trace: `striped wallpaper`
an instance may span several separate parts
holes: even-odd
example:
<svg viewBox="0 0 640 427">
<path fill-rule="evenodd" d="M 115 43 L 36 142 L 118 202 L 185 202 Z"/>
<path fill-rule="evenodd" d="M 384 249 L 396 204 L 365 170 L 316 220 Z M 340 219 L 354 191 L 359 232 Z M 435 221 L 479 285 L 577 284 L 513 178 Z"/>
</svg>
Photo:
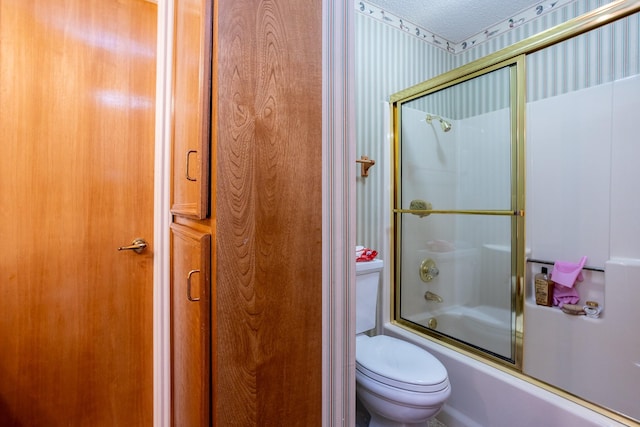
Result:
<svg viewBox="0 0 640 427">
<path fill-rule="evenodd" d="M 609 3 L 611 1 L 603 0 L 577 0 L 562 7 L 523 24 L 507 32 L 502 33 L 487 41 L 464 51 L 459 54 L 455 55 L 454 67 L 459 67 L 480 58 L 548 29 Z"/>
<path fill-rule="evenodd" d="M 510 100 L 510 71 L 508 67 L 504 67 L 491 72 L 431 94 L 418 98 L 407 103 L 413 108 L 455 120 L 459 120 L 508 108 Z"/>
<path fill-rule="evenodd" d="M 441 74 L 451 69 L 453 65 L 453 57 L 447 52 L 422 41 L 404 32 L 356 12 L 355 17 L 355 44 L 356 58 L 355 62 L 356 84 L 356 157 L 366 155 L 375 160 L 377 164 L 369 170 L 369 177 L 364 178 L 357 174 L 356 187 L 357 213 L 356 230 L 357 244 L 378 249 L 383 260 L 387 257 L 383 249 L 381 231 L 388 228 L 383 219 L 384 211 L 389 205 L 389 200 L 383 200 L 384 189 L 389 186 L 389 182 L 385 177 L 384 168 L 390 164 L 390 145 L 385 134 L 389 113 L 387 102 L 390 94 Z"/>
<path fill-rule="evenodd" d="M 599 85 L 635 75 L 640 74 L 640 13 L 629 17 L 532 54 L 527 56 L 527 101 L 530 102 Z"/>
<path fill-rule="evenodd" d="M 383 251 L 383 235 L 390 225 L 383 222 L 384 209 L 388 208 L 390 201 L 385 199 L 385 189 L 390 183 L 382 170 L 391 163 L 391 147 L 384 129 L 389 116 L 386 102 L 391 94 L 466 64 L 608 3 L 603 0 L 586 0 L 573 2 L 455 55 L 391 26 L 360 13 L 355 13 L 356 89 L 356 156 L 366 155 L 377 161 L 368 178 L 358 177 L 356 183 L 357 205 L 356 243 L 381 250 L 381 258 L 388 257 Z M 640 74 L 640 14 L 636 14 L 617 22 L 530 55 L 527 59 L 527 101 L 530 102 Z M 443 111 L 429 111 L 455 119 L 465 118 L 500 108 L 505 98 L 500 92 L 493 100 L 475 98 L 466 88 L 454 94 L 454 99 L 441 100 Z M 486 87 L 500 87 L 490 77 L 482 85 Z"/>
</svg>

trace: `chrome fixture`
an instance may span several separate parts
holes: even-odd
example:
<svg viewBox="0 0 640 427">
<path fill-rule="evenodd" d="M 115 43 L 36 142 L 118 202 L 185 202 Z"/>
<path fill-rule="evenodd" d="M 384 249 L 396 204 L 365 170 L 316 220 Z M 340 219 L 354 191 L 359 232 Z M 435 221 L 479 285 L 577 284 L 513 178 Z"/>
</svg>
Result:
<svg viewBox="0 0 640 427">
<path fill-rule="evenodd" d="M 421 264 L 419 269 L 419 273 L 420 277 L 423 282 L 429 282 L 439 275 L 439 270 L 436 266 L 436 264 L 434 260 L 430 258 L 426 258 L 428 259 L 423 260 Z"/>
<path fill-rule="evenodd" d="M 441 127 L 443 132 L 448 132 L 450 131 L 452 127 L 451 123 L 439 116 L 433 116 L 429 114 L 427 114 L 426 119 L 425 119 L 428 124 L 432 124 L 432 120 L 436 119 L 439 120 Z"/>
<path fill-rule="evenodd" d="M 434 301 L 438 303 L 442 303 L 443 301 L 442 297 L 430 291 L 426 291 L 424 295 L 425 300 L 430 301 Z"/>
</svg>

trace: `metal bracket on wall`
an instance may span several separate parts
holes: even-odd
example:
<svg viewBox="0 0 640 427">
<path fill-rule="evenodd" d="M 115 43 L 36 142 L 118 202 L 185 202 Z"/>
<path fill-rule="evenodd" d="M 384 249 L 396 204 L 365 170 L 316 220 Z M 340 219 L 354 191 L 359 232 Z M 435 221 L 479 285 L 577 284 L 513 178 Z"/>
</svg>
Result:
<svg viewBox="0 0 640 427">
<path fill-rule="evenodd" d="M 371 167 L 375 164 L 375 160 L 370 159 L 366 156 L 362 155 L 360 159 L 356 159 L 356 163 L 360 163 L 361 165 L 361 176 L 364 177 L 369 177 L 368 172 Z"/>
</svg>

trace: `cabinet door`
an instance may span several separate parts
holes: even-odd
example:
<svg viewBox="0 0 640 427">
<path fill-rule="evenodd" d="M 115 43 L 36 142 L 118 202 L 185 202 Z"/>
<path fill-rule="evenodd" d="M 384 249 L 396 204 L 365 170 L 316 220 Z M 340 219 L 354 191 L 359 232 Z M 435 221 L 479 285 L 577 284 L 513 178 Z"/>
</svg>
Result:
<svg viewBox="0 0 640 427">
<path fill-rule="evenodd" d="M 204 233 L 176 224 L 171 224 L 171 248 L 172 252 L 171 273 L 171 362 L 172 396 L 172 425 L 181 427 L 210 426 L 210 393 L 211 387 L 210 362 L 210 266 L 211 238 L 210 234 Z"/>
<path fill-rule="evenodd" d="M 175 13 L 173 53 L 173 78 L 172 157 L 172 189 L 171 212 L 176 215 L 200 219 L 206 218 L 209 210 L 210 150 L 211 74 L 212 30 L 212 0 L 175 0 Z"/>
</svg>

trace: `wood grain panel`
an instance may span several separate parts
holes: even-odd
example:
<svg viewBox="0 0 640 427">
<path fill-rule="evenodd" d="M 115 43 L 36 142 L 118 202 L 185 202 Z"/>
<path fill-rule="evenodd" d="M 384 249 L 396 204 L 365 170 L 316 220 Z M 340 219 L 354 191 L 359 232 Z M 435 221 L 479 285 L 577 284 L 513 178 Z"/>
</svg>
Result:
<svg viewBox="0 0 640 427">
<path fill-rule="evenodd" d="M 322 70 L 321 59 L 321 1 L 300 2 L 295 0 L 265 1 L 235 0 L 218 3 L 218 24 L 217 148 L 216 223 L 217 247 L 217 330 L 216 423 L 227 426 L 272 425 L 321 425 L 322 348 L 321 217 Z"/>
<path fill-rule="evenodd" d="M 0 137 L 3 152 L 0 161 L 0 426 L 148 426 L 152 425 L 152 370 L 153 167 L 156 40 L 156 5 L 140 0 L 50 0 L 1 0 L 0 7 Z M 136 237 L 145 237 L 149 243 L 146 253 L 118 252 L 117 247 L 129 244 Z"/>
</svg>

